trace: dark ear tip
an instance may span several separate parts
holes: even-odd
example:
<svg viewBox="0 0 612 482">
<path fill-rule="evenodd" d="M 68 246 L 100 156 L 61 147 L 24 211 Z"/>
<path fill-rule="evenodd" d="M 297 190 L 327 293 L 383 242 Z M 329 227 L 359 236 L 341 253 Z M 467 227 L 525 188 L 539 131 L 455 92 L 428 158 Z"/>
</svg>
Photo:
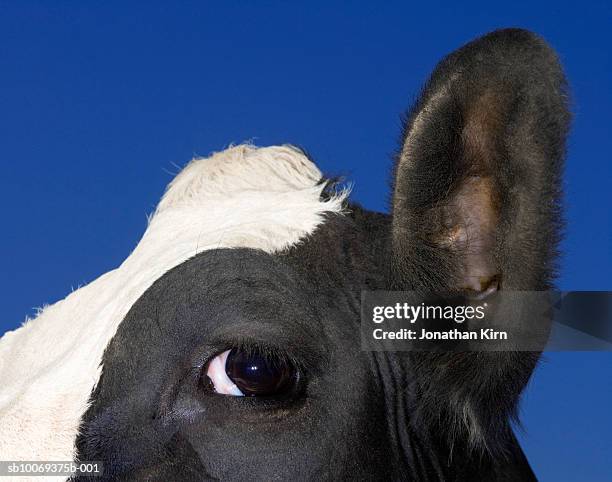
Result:
<svg viewBox="0 0 612 482">
<path fill-rule="evenodd" d="M 533 90 L 537 84 L 542 89 L 558 93 L 567 98 L 567 82 L 556 51 L 538 34 L 521 28 L 505 28 L 490 32 L 464 45 L 450 54 L 441 61 L 433 72 L 427 87 L 432 87 L 434 91 L 454 77 L 465 79 L 464 85 L 471 85 L 470 89 L 486 88 L 487 85 L 498 91 L 502 85 L 514 90 L 519 86 Z M 428 99 L 425 91 L 423 101 Z M 566 99 L 560 98 L 562 104 Z"/>
<path fill-rule="evenodd" d="M 497 65 L 500 71 L 507 70 L 509 77 L 515 76 L 522 80 L 534 90 L 536 84 L 544 85 L 553 92 L 559 94 L 557 98 L 559 109 L 564 110 L 567 117 L 566 122 L 569 122 L 569 102 L 570 96 L 567 80 L 557 52 L 543 37 L 536 33 L 522 28 L 506 28 L 493 31 L 471 42 L 458 51 L 466 50 L 462 58 L 472 57 L 479 52 L 489 57 L 492 63 Z"/>
<path fill-rule="evenodd" d="M 532 62 L 544 58 L 557 63 L 557 54 L 544 38 L 538 34 L 528 30 L 520 28 L 503 28 L 488 33 L 468 43 L 460 50 L 467 50 L 471 51 L 483 48 L 490 49 L 496 52 L 506 52 L 510 59 L 519 60 L 523 59 Z"/>
<path fill-rule="evenodd" d="M 511 27 L 509 28 L 503 28 L 492 31 L 480 37 L 481 39 L 488 38 L 497 41 L 520 42 L 542 42 L 542 38 L 537 34 L 529 30 L 521 28 Z"/>
</svg>

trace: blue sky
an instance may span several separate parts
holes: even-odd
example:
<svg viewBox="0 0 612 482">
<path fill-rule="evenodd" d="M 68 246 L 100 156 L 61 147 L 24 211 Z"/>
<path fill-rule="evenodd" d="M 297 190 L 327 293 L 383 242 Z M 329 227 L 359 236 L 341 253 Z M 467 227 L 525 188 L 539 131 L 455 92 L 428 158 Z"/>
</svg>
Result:
<svg viewBox="0 0 612 482">
<path fill-rule="evenodd" d="M 567 233 L 559 285 L 562 289 L 609 290 L 612 267 L 612 215 L 611 48 L 612 3 L 588 1 L 567 5 L 561 2 L 421 2 L 321 3 L 255 2 L 36 2 L 26 1 L 0 2 L 0 212 L 4 227 L 0 241 L 2 309 L 0 315 L 0 332 L 17 327 L 34 307 L 53 302 L 119 264 L 136 244 L 146 225 L 146 220 L 176 169 L 195 155 L 205 155 L 237 141 L 251 140 L 262 145 L 289 142 L 305 147 L 326 173 L 344 175 L 355 183 L 354 198 L 373 209 L 386 210 L 389 165 L 399 132 L 399 115 L 407 108 L 436 62 L 445 54 L 478 35 L 502 26 L 520 26 L 541 33 L 559 52 L 573 91 L 574 122 L 566 171 Z M 551 353 L 539 368 L 524 398 L 521 441 L 534 468 L 541 480 L 610 480 L 612 451 L 612 354 Z"/>
</svg>

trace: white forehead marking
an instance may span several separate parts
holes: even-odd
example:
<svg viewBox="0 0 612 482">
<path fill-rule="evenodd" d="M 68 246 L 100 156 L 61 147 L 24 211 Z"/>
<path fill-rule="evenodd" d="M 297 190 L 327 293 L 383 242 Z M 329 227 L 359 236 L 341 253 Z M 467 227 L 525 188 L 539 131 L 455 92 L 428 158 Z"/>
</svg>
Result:
<svg viewBox="0 0 612 482">
<path fill-rule="evenodd" d="M 150 221 L 147 229 L 134 251 L 120 266 L 45 309 L 36 318 L 0 338 L 0 453 L 5 460 L 68 460 L 72 458 L 79 420 L 86 409 L 88 398 L 99 377 L 103 351 L 130 308 L 152 283 L 170 269 L 202 251 L 222 247 L 248 247 L 273 252 L 294 244 L 312 232 L 324 219 L 324 213 L 341 211 L 346 192 L 325 201 L 319 200 L 322 189 L 321 172 L 299 150 L 290 146 L 259 148 L 249 145 L 239 145 L 213 155 L 206 159 L 195 159 L 172 181 Z"/>
</svg>

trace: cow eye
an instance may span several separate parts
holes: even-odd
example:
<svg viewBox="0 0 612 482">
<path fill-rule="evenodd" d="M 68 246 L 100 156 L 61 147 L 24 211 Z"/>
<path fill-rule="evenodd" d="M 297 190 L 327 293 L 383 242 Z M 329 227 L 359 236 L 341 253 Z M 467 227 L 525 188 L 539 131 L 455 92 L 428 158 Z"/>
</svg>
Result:
<svg viewBox="0 0 612 482">
<path fill-rule="evenodd" d="M 298 373 L 294 366 L 287 361 L 265 355 L 256 351 L 249 351 L 238 349 L 231 349 L 223 352 L 211 360 L 207 367 L 206 380 L 209 385 L 216 393 L 235 396 L 278 396 L 286 393 L 297 384 Z"/>
</svg>

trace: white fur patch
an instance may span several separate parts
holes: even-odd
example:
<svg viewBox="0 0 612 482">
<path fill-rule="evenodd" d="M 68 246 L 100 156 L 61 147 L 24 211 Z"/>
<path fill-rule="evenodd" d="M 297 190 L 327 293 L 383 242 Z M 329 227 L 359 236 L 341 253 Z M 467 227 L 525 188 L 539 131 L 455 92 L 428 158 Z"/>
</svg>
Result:
<svg viewBox="0 0 612 482">
<path fill-rule="evenodd" d="M 150 221 L 148 228 L 134 251 L 118 268 L 105 274 L 51 306 L 45 308 L 35 319 L 27 321 L 21 328 L 5 334 L 0 340 L 0 453 L 5 460 L 70 460 L 73 456 L 79 421 L 87 406 L 88 398 L 99 377 L 103 351 L 115 333 L 119 324 L 136 300 L 164 273 L 201 251 L 223 247 L 248 247 L 273 252 L 294 244 L 315 230 L 327 212 L 341 212 L 346 192 L 323 202 L 319 199 L 322 190 L 321 173 L 299 150 L 290 146 L 259 148 L 248 145 L 238 145 L 204 159 L 195 159 L 172 181 Z"/>
</svg>

